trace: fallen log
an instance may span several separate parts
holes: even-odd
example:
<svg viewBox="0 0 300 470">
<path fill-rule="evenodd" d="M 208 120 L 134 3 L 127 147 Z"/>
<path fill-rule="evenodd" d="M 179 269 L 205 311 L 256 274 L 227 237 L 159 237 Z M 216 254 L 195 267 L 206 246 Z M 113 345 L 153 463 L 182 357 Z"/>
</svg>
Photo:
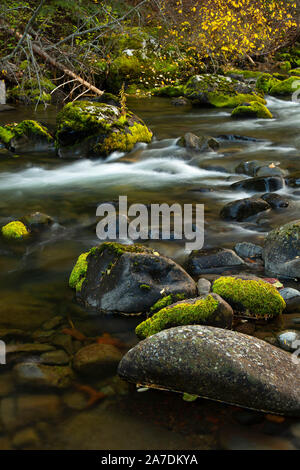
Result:
<svg viewBox="0 0 300 470">
<path fill-rule="evenodd" d="M 104 92 L 82 78 L 69 69 L 63 64 L 58 61 L 52 57 L 39 46 L 32 41 L 32 50 L 43 59 L 53 67 L 63 72 L 66 76 L 70 77 L 91 91 L 100 96 L 104 93 Z M 12 29 L 6 25 L 2 24 L 6 31 L 10 34 L 15 36 L 19 40 L 21 40 L 23 36 L 17 31 Z"/>
</svg>

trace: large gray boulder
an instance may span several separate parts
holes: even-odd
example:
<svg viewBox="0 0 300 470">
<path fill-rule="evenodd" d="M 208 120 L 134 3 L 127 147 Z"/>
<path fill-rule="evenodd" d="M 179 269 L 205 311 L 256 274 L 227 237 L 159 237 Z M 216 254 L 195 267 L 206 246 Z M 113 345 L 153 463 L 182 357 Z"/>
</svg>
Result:
<svg viewBox="0 0 300 470">
<path fill-rule="evenodd" d="M 271 231 L 266 237 L 264 245 L 263 256 L 265 263 L 265 269 L 267 274 L 272 276 L 297 279 L 300 278 L 300 220 L 295 220 Z"/>
<path fill-rule="evenodd" d="M 76 289 L 76 297 L 79 302 L 92 309 L 107 313 L 136 314 L 149 311 L 150 307 L 163 297 L 169 295 L 182 294 L 181 298 L 192 298 L 196 296 L 197 292 L 196 284 L 190 276 L 177 263 L 153 250 L 141 245 L 134 245 L 128 246 L 116 243 L 105 242 L 97 247 L 92 248 L 89 252 L 80 255 L 69 279 L 69 286 Z"/>
<path fill-rule="evenodd" d="M 142 341 L 125 355 L 119 365 L 118 372 L 121 378 L 140 385 L 155 388 L 187 393 L 218 401 L 267 412 L 295 416 L 300 416 L 300 367 L 292 361 L 292 355 L 273 346 L 261 340 L 237 332 L 206 326 L 190 325 L 165 330 Z"/>
</svg>

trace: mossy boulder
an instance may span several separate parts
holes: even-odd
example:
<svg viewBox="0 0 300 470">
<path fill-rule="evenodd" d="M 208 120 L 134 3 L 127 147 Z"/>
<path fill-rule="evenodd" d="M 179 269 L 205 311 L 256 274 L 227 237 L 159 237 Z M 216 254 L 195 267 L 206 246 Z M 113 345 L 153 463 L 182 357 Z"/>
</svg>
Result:
<svg viewBox="0 0 300 470">
<path fill-rule="evenodd" d="M 281 314 L 285 306 L 285 301 L 274 286 L 262 280 L 244 280 L 236 277 L 224 276 L 216 280 L 213 285 L 212 290 L 226 300 L 236 312 L 255 318 L 271 318 Z"/>
<path fill-rule="evenodd" d="M 241 105 L 237 107 L 232 111 L 231 116 L 234 118 L 251 118 L 268 119 L 272 119 L 273 117 L 272 113 L 271 113 L 265 105 L 256 101 L 252 101 L 252 102 Z"/>
<path fill-rule="evenodd" d="M 280 276 L 285 278 L 296 279 L 300 279 L 300 220 L 295 220 L 271 231 L 266 237 L 263 252 L 263 256 L 265 263 L 265 269 L 268 275 Z"/>
<path fill-rule="evenodd" d="M 262 92 L 266 94 L 268 94 L 273 86 L 277 85 L 280 81 L 272 75 L 267 73 L 263 73 L 258 78 L 256 82 L 256 89 L 258 92 Z"/>
<path fill-rule="evenodd" d="M 57 120 L 56 143 L 59 156 L 65 158 L 104 157 L 115 151 L 126 152 L 131 151 L 137 142 L 142 142 L 149 143 L 152 138 L 152 133 L 147 127 L 142 120 L 129 111 L 124 114 L 121 109 L 115 106 L 103 103 L 84 101 L 78 101 L 67 104 L 58 115 Z"/>
<path fill-rule="evenodd" d="M 20 221 L 13 221 L 3 226 L 1 229 L 2 236 L 6 239 L 11 240 L 21 240 L 27 238 L 30 234 L 30 233 L 26 226 Z"/>
<path fill-rule="evenodd" d="M 106 313 L 138 314 L 149 311 L 152 306 L 162 297 L 162 292 L 166 296 L 180 294 L 187 298 L 196 296 L 196 284 L 183 268 L 170 259 L 161 255 L 157 252 L 141 245 L 133 245 L 129 246 L 111 242 L 104 242 L 79 256 L 70 276 L 69 283 L 70 287 L 76 290 L 76 298 L 78 302 L 94 310 Z"/>
<path fill-rule="evenodd" d="M 260 96 L 254 93 L 252 88 L 243 82 L 227 77 L 219 75 L 214 75 L 204 74 L 202 75 L 196 75 L 189 79 L 183 89 L 185 97 L 191 100 L 193 105 L 203 106 L 226 107 L 233 108 L 247 102 L 257 101 L 265 105 L 265 100 Z"/>
<path fill-rule="evenodd" d="M 299 77 L 297 76 L 291 76 L 291 77 L 285 80 L 283 80 L 273 84 L 269 91 L 270 95 L 277 96 L 285 96 L 292 95 L 298 88 L 299 90 Z"/>
<path fill-rule="evenodd" d="M 0 141 L 5 145 L 7 149 L 14 153 L 43 152 L 50 152 L 54 151 L 54 139 L 46 127 L 42 125 L 38 122 L 33 120 L 25 120 L 18 124 L 14 123 L 0 127 Z"/>
<path fill-rule="evenodd" d="M 136 327 L 136 333 L 139 338 L 143 339 L 165 329 L 190 324 L 201 324 L 225 328 L 231 328 L 232 324 L 233 314 L 232 308 L 219 296 L 215 294 L 210 294 L 205 297 L 186 300 L 181 301 L 166 307 L 159 311 Z"/>
<path fill-rule="evenodd" d="M 39 102 L 51 103 L 51 92 L 57 87 L 48 79 L 43 76 L 40 80 L 40 84 L 36 79 L 27 80 L 23 83 L 14 87 L 8 91 L 7 97 L 9 102 L 19 102 L 25 104 L 35 104 Z"/>
<path fill-rule="evenodd" d="M 295 68 L 297 69 L 293 69 L 289 71 L 289 75 L 294 76 L 298 76 L 299 78 L 300 74 L 300 68 Z"/>
</svg>

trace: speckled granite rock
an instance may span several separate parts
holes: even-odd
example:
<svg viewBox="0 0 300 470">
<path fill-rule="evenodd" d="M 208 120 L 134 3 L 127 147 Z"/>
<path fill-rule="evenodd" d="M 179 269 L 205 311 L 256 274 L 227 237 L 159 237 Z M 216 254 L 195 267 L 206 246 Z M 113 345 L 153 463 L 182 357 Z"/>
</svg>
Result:
<svg viewBox="0 0 300 470">
<path fill-rule="evenodd" d="M 145 386 L 195 394 L 206 398 L 263 411 L 288 415 L 300 416 L 300 370 L 299 365 L 294 364 L 290 354 L 262 341 L 237 332 L 210 327 L 194 325 L 173 328 L 161 332 L 142 341 L 125 355 L 119 365 L 118 372 L 121 378 Z"/>
</svg>

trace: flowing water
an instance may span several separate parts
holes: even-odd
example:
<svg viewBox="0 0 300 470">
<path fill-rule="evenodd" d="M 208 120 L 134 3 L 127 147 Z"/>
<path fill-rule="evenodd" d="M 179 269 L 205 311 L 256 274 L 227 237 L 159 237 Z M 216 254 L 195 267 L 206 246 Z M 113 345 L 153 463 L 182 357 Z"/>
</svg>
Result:
<svg viewBox="0 0 300 470">
<path fill-rule="evenodd" d="M 229 185 L 247 177 L 234 173 L 239 162 L 251 160 L 277 164 L 289 175 L 300 170 L 299 104 L 272 98 L 268 98 L 268 107 L 274 115 L 275 120 L 231 120 L 230 110 L 204 109 L 172 106 L 168 99 L 158 98 L 128 100 L 128 107 L 141 117 L 154 132 L 155 138 L 150 145 L 140 144 L 129 154 L 114 153 L 107 160 L 60 160 L 50 154 L 14 155 L 0 148 L 0 226 L 37 210 L 48 214 L 56 220 L 50 231 L 44 233 L 40 240 L 13 248 L 2 241 L 0 245 L 0 331 L 5 328 L 20 329 L 31 337 L 33 333 L 38 337 L 43 323 L 57 315 L 73 322 L 77 329 L 91 337 L 107 332 L 122 340 L 129 347 L 135 343 L 134 327 L 139 319 L 95 316 L 74 303 L 73 294 L 68 287 L 68 277 L 77 256 L 99 242 L 96 236 L 96 209 L 100 202 L 118 201 L 119 195 L 128 195 L 128 203 L 200 203 L 205 205 L 205 247 L 233 247 L 237 242 L 246 241 L 262 243 L 265 233 L 275 226 L 299 217 L 300 193 L 296 188 L 285 187 L 278 193 L 288 196 L 291 202 L 288 208 L 278 211 L 267 211 L 248 221 L 241 223 L 229 223 L 220 219 L 219 212 L 226 203 L 244 197 L 249 197 L 249 193 L 232 190 Z M 275 421 L 258 414 L 254 416 L 235 408 L 202 400 L 187 404 L 178 395 L 162 392 L 137 393 L 134 389 L 129 392 L 114 378 L 100 385 L 115 391 L 107 400 L 88 410 L 80 411 L 80 404 L 70 406 L 70 401 L 79 400 L 78 393 L 67 397 L 61 392 L 57 394 L 63 404 L 53 423 L 41 418 L 35 425 L 24 421 L 25 426 L 34 426 L 40 440 L 37 448 L 152 449 L 184 449 L 257 447 L 262 446 L 280 448 L 297 445 L 297 431 L 299 444 L 299 424 L 293 420 Z M 57 110 L 53 107 L 35 110 L 29 107 L 21 107 L 14 111 L 0 113 L 0 124 L 32 118 L 54 128 Z M 216 152 L 199 153 L 184 149 L 176 144 L 179 137 L 187 132 L 200 133 L 220 138 L 220 147 Z M 179 262 L 183 262 L 187 255 L 184 242 L 172 241 L 151 241 L 147 243 Z M 19 424 L 7 426 L 5 431 L 0 428 L 0 446 L 9 446 Z M 11 386 L 10 399 L 17 400 L 29 391 Z M 10 372 L 0 375 L 0 396 L 6 396 L 1 387 L 11 381 Z M 0 408 L 5 415 L 9 414 L 9 403 L 5 397 Z M 37 398 L 33 392 L 28 398 L 33 410 Z"/>
</svg>

